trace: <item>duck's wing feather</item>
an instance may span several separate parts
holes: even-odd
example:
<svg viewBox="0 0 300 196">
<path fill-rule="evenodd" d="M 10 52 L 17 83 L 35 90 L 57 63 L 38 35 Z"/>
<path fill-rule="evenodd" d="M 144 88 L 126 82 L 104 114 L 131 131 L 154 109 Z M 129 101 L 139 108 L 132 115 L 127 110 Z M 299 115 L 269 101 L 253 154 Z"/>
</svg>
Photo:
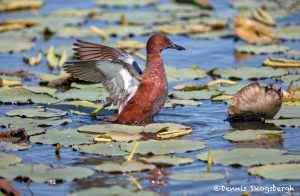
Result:
<svg viewBox="0 0 300 196">
<path fill-rule="evenodd" d="M 92 82 L 101 82 L 105 88 L 109 93 L 109 95 L 112 100 L 113 104 L 118 106 L 119 113 L 120 113 L 129 100 L 133 97 L 137 90 L 140 84 L 141 79 L 141 75 L 137 73 L 135 69 L 130 65 L 121 61 L 112 61 L 104 60 L 106 61 L 94 60 L 78 60 L 80 61 L 67 62 L 65 65 L 65 71 L 71 74 L 72 76 L 81 80 Z"/>
<path fill-rule="evenodd" d="M 136 62 L 133 57 L 124 51 L 120 49 L 114 48 L 107 46 L 99 44 L 89 42 L 81 40 L 77 40 L 74 44 L 75 48 L 73 48 L 74 52 L 74 55 L 77 60 L 101 60 L 106 61 L 104 60 L 113 61 L 118 60 L 123 61 L 128 64 L 133 66 L 136 71 L 140 74 L 142 74 L 142 70 L 141 70 Z"/>
</svg>

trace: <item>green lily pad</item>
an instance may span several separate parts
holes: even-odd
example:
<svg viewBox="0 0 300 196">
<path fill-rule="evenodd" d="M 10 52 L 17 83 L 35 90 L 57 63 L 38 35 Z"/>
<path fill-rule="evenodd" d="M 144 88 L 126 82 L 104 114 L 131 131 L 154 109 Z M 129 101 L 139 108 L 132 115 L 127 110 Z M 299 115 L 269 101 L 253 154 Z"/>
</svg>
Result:
<svg viewBox="0 0 300 196">
<path fill-rule="evenodd" d="M 80 38 L 87 37 L 96 37 L 96 34 L 89 30 L 90 29 L 86 29 L 75 27 L 64 27 L 56 31 L 55 35 L 59 37 L 65 38 L 76 37 Z"/>
<path fill-rule="evenodd" d="M 193 161 L 193 159 L 192 158 L 184 157 L 179 157 L 163 155 L 159 155 L 161 156 L 153 156 L 149 158 L 140 158 L 140 160 L 147 163 L 154 164 L 160 166 L 175 166 L 192 163 Z"/>
<path fill-rule="evenodd" d="M 159 4 L 157 7 L 158 10 L 162 12 L 170 12 L 174 13 L 179 12 L 195 12 L 199 10 L 199 7 L 195 6 L 196 5 L 186 4 L 170 3 L 165 3 L 163 4 Z"/>
<path fill-rule="evenodd" d="M 148 35 L 152 33 L 152 30 L 150 29 L 146 29 L 145 27 L 141 26 L 135 26 L 131 25 L 129 26 L 109 26 L 105 28 L 102 29 L 103 31 L 112 36 L 123 37 L 131 36 L 135 36 Z"/>
<path fill-rule="evenodd" d="M 49 126 L 55 126 L 67 124 L 73 121 L 70 119 L 59 119 L 55 118 L 41 119 L 20 118 L 21 117 L 0 117 L 0 124 L 1 126 L 10 127 L 20 127 L 18 128 L 26 127 L 34 127 L 38 126 L 42 127 Z"/>
<path fill-rule="evenodd" d="M 48 169 L 50 169 L 50 166 L 42 164 L 16 164 L 18 165 L 9 166 L 1 168 L 0 169 L 0 176 L 1 176 L 7 179 L 12 180 L 19 176 L 22 177 L 32 177 L 39 174 L 44 172 Z"/>
<path fill-rule="evenodd" d="M 207 76 L 206 71 L 196 66 L 192 66 L 189 68 L 182 68 L 178 69 L 174 67 L 169 66 L 165 66 L 165 68 L 168 80 L 183 80 L 196 79 L 203 78 Z"/>
<path fill-rule="evenodd" d="M 22 51 L 29 50 L 33 48 L 34 48 L 34 44 L 32 42 L 23 40 L 19 39 L 21 40 L 5 39 L 1 39 L 0 46 L 0 53 L 7 53 L 11 52 L 13 53 Z M 13 42 L 14 44 L 11 43 Z"/>
<path fill-rule="evenodd" d="M 262 139 L 266 139 L 278 136 L 284 133 L 284 131 L 278 130 L 262 130 L 249 129 L 245 130 L 238 130 L 228 133 L 226 133 L 223 137 L 226 139 L 237 142 L 244 141 L 249 141 Z"/>
<path fill-rule="evenodd" d="M 106 124 L 86 125 L 78 128 L 78 132 L 93 134 L 107 133 L 114 132 L 121 132 L 133 134 L 144 132 L 149 133 L 156 133 L 163 129 L 164 128 L 168 128 L 169 130 L 173 130 L 184 129 L 189 128 L 186 126 L 181 124 L 171 123 L 151 123 L 144 126 L 135 126 L 120 124 Z"/>
<path fill-rule="evenodd" d="M 199 91 L 179 91 L 171 92 L 170 97 L 171 95 L 171 99 L 172 98 L 187 100 L 198 100 L 211 99 L 213 95 L 214 96 L 220 94 L 221 92 L 214 90 L 201 90 Z"/>
<path fill-rule="evenodd" d="M 297 117 L 297 119 L 277 119 L 267 120 L 264 122 L 268 123 L 272 123 L 276 125 L 277 126 L 285 126 L 283 127 L 287 126 L 290 127 L 288 126 L 293 127 L 300 127 L 300 121 Z"/>
<path fill-rule="evenodd" d="M 70 112 L 74 114 L 86 115 L 90 115 L 99 105 L 89 101 L 65 101 L 67 102 L 62 102 L 55 104 L 47 105 L 43 105 L 47 108 L 59 109 L 61 110 Z"/>
<path fill-rule="evenodd" d="M 104 155 L 109 156 L 124 156 L 128 154 L 128 153 L 121 150 L 120 149 L 119 147 L 120 143 L 111 142 L 109 143 L 99 143 L 87 145 L 75 145 L 74 144 L 73 149 L 83 153 L 94 154 Z"/>
<path fill-rule="evenodd" d="M 53 112 L 47 112 L 42 108 L 35 108 L 31 109 L 21 109 L 11 110 L 7 112 L 6 111 L 6 115 L 11 117 L 14 116 L 24 117 L 31 118 L 46 118 L 59 117 L 64 116 L 68 113 L 67 112 L 57 111 L 55 113 Z"/>
<path fill-rule="evenodd" d="M 218 39 L 230 37 L 233 37 L 234 35 L 231 31 L 225 30 L 215 30 L 207 32 L 206 32 L 194 34 L 188 35 L 188 37 L 196 39 Z"/>
<path fill-rule="evenodd" d="M 99 9 L 91 9 L 93 10 L 85 9 L 60 9 L 51 13 L 51 15 L 58 16 L 64 16 L 81 17 L 92 17 L 103 14 L 103 11 Z"/>
<path fill-rule="evenodd" d="M 20 125 L 16 124 L 18 125 L 11 125 L 11 128 L 25 128 L 26 132 L 27 135 L 29 136 L 36 135 L 40 134 L 45 133 L 45 129 L 44 129 L 40 127 L 38 127 L 34 124 L 18 124 Z"/>
<path fill-rule="evenodd" d="M 212 161 L 212 162 L 216 164 L 229 165 L 235 165 L 248 166 L 275 163 L 273 164 L 280 163 L 285 163 L 293 161 L 300 161 L 300 155 L 288 155 L 286 151 L 274 149 L 252 148 L 238 148 L 240 149 L 236 149 L 229 151 L 219 150 L 215 150 L 211 151 Z M 207 161 L 207 152 L 197 155 L 197 158 L 203 161 Z"/>
<path fill-rule="evenodd" d="M 78 89 L 71 89 L 65 92 L 60 92 L 55 94 L 56 97 L 60 100 L 77 100 L 92 101 L 105 100 L 107 96 L 108 98 L 108 93 L 102 88 L 85 88 L 84 90 Z"/>
<path fill-rule="evenodd" d="M 14 164 L 19 163 L 23 160 L 21 158 L 17 156 L 12 154 L 8 154 L 3 152 L 0 152 L 0 168 L 3 167 Z M 0 174 L 1 175 L 2 175 L 1 171 Z"/>
<path fill-rule="evenodd" d="M 47 94 L 40 94 L 32 92 L 30 90 L 23 88 L 8 88 L 10 89 L 6 89 L 0 90 L 0 102 L 5 103 L 39 103 L 43 104 L 54 103 L 58 101 L 58 100 L 51 96 Z"/>
<path fill-rule="evenodd" d="M 96 0 L 96 4 L 102 6 L 120 7 L 138 7 L 145 6 L 153 4 L 157 3 L 156 2 L 156 0 L 141 0 L 137 1 L 125 0 L 120 1 L 118 0 L 108 0 L 110 1 L 104 0 Z"/>
<path fill-rule="evenodd" d="M 122 196 L 155 196 L 156 194 L 152 192 L 143 190 L 135 191 L 135 189 L 134 188 L 130 189 L 128 188 L 124 188 L 120 186 L 111 186 L 113 187 L 103 188 L 92 188 L 76 192 L 75 192 L 69 195 L 72 196 L 98 196 L 100 192 L 102 196 L 103 195 L 107 195 Z"/>
<path fill-rule="evenodd" d="M 96 169 L 100 171 L 115 173 L 127 173 L 144 171 L 151 170 L 156 168 L 155 165 L 147 164 L 140 162 L 134 161 L 130 161 L 128 162 L 118 163 L 110 162 L 104 163 L 96 166 Z"/>
<path fill-rule="evenodd" d="M 291 48 L 287 46 L 273 44 L 271 45 L 261 45 L 245 44 L 247 45 L 243 45 L 236 47 L 236 51 L 244 53 L 258 54 L 262 54 L 279 53 L 285 53 L 292 49 Z"/>
<path fill-rule="evenodd" d="M 252 67 L 235 67 L 237 68 L 232 68 L 218 69 L 213 71 L 213 75 L 219 76 L 224 78 L 235 79 L 262 79 L 271 77 L 275 76 L 279 76 L 284 75 L 288 73 L 288 71 L 284 69 L 275 69 L 268 67 L 258 67 L 260 68 Z"/>
<path fill-rule="evenodd" d="M 277 31 L 278 36 L 281 38 L 285 40 L 300 40 L 300 36 L 299 33 L 300 29 L 300 25 L 292 25 L 288 26 L 280 27 Z"/>
<path fill-rule="evenodd" d="M 188 140 L 164 140 L 160 141 L 156 140 L 149 140 L 147 141 L 139 141 L 139 145 L 135 152 L 138 154 L 149 154 L 160 155 L 164 154 L 181 153 L 186 152 L 193 151 L 205 148 L 205 147 L 204 143 L 200 141 Z M 122 143 L 120 146 L 121 150 L 128 151 L 126 152 L 131 152 L 135 144 L 135 142 L 131 142 L 133 143 Z"/>
<path fill-rule="evenodd" d="M 293 105 L 293 106 L 286 105 L 282 105 L 281 109 L 279 111 L 274 118 L 276 119 L 283 118 L 300 118 L 300 106 Z"/>
<path fill-rule="evenodd" d="M 27 89 L 32 92 L 40 94 L 48 94 L 52 96 L 53 97 L 54 97 L 56 90 L 57 89 L 41 86 L 35 86 L 37 87 L 29 86 L 22 86 L 26 89 Z"/>
<path fill-rule="evenodd" d="M 224 177 L 224 175 L 217 173 L 199 172 L 185 172 L 187 173 L 182 173 L 172 174 L 168 176 L 169 179 L 176 180 L 193 181 L 205 181 L 216 180 L 223 179 Z"/>
<path fill-rule="evenodd" d="M 171 100 L 167 100 L 164 106 L 164 107 L 173 108 L 177 106 L 198 106 L 202 105 L 202 102 L 193 100 L 187 100 L 173 99 L 169 99 Z"/>
<path fill-rule="evenodd" d="M 87 144 L 92 143 L 93 137 L 90 135 L 79 133 L 75 130 L 69 129 L 65 130 L 46 130 L 48 131 L 44 134 L 33 136 L 30 137 L 30 141 L 33 142 L 45 144 L 57 144 L 59 143 L 66 146 L 78 144 Z"/>
<path fill-rule="evenodd" d="M 8 143 L 4 145 L 3 148 L 8 151 L 17 151 L 26 150 L 32 148 L 32 145 L 27 143 L 20 143 L 22 144 L 15 143 L 17 144 L 12 143 Z"/>
<path fill-rule="evenodd" d="M 277 165 L 266 165 L 252 168 L 248 169 L 248 172 L 252 175 L 258 175 L 263 177 L 264 178 L 276 180 L 300 180 L 300 164 L 281 164 Z"/>
<path fill-rule="evenodd" d="M 120 142 L 128 142 L 140 140 L 142 139 L 142 135 L 137 133 L 133 134 L 132 133 L 118 132 L 108 132 L 107 134 L 110 136 L 113 141 Z"/>
<path fill-rule="evenodd" d="M 300 81 L 300 74 L 292 75 L 293 74 L 289 74 L 287 75 L 281 76 L 279 79 L 284 82 L 289 84 L 291 81 Z"/>
<path fill-rule="evenodd" d="M 53 169 L 48 169 L 45 171 L 38 174 L 32 175 L 31 179 L 35 182 L 45 182 L 49 180 L 56 179 L 58 179 L 66 181 L 71 181 L 75 179 L 80 179 L 88 177 L 93 175 L 94 173 L 94 171 L 90 169 L 86 168 L 79 167 L 75 167 L 67 166 L 68 167 Z"/>
</svg>

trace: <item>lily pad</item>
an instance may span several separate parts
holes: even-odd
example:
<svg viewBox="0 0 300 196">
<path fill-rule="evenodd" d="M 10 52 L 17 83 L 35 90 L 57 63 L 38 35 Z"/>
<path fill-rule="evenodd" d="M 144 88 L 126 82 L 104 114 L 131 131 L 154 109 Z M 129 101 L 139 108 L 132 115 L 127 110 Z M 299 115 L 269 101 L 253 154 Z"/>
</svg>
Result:
<svg viewBox="0 0 300 196">
<path fill-rule="evenodd" d="M 182 68 L 178 69 L 174 67 L 169 66 L 165 66 L 166 72 L 169 81 L 170 80 L 181 80 L 196 79 L 203 78 L 207 76 L 206 71 L 202 69 L 197 66 L 194 65 L 189 68 Z"/>
<path fill-rule="evenodd" d="M 300 178 L 300 164 L 281 164 L 277 165 L 266 165 L 252 168 L 248 169 L 248 172 L 252 175 L 258 175 L 264 178 L 276 180 L 299 180 Z"/>
<path fill-rule="evenodd" d="M 146 29 L 145 27 L 141 26 L 135 26 L 132 25 L 128 26 L 110 26 L 102 29 L 103 31 L 112 36 L 123 37 L 124 37 L 131 36 L 129 37 L 135 36 L 148 35 L 152 33 L 152 30 L 150 29 Z"/>
<path fill-rule="evenodd" d="M 157 3 L 156 2 L 156 0 L 141 0 L 137 1 L 125 0 L 120 1 L 118 0 L 108 0 L 110 1 L 104 0 L 96 0 L 96 4 L 102 6 L 120 7 L 138 7 L 145 6 L 153 4 Z"/>
<path fill-rule="evenodd" d="M 264 62 L 263 60 L 263 65 L 266 66 L 273 67 L 277 68 L 275 67 L 290 68 L 300 68 L 300 60 L 283 59 L 281 58 L 267 58 Z"/>
<path fill-rule="evenodd" d="M 226 30 L 214 30 L 212 31 L 200 33 L 187 35 L 189 36 L 188 37 L 196 39 L 218 39 L 232 37 L 235 35 L 230 31 Z"/>
<path fill-rule="evenodd" d="M 140 140 L 142 137 L 142 135 L 137 133 L 133 134 L 132 133 L 118 132 L 112 131 L 114 132 L 110 132 L 97 136 L 96 137 L 96 138 L 100 138 L 101 141 L 101 138 L 106 139 L 108 138 L 112 140 L 112 141 L 119 142 L 128 142 Z M 96 141 L 95 139 L 94 137 L 94 141 Z"/>
<path fill-rule="evenodd" d="M 103 195 L 126 196 L 155 196 L 156 194 L 152 192 L 143 190 L 135 191 L 135 189 L 124 188 L 120 186 L 111 186 L 113 187 L 103 188 L 92 188 L 76 192 L 75 192 L 69 195 L 72 196 L 98 196 L 100 192 Z"/>
<path fill-rule="evenodd" d="M 282 76 L 278 79 L 284 82 L 289 84 L 291 81 L 300 81 L 300 74 L 292 75 L 293 74 L 290 74 Z"/>
<path fill-rule="evenodd" d="M 61 9 L 56 11 L 55 11 L 51 13 L 51 15 L 58 16 L 64 16 L 81 17 L 92 17 L 94 16 L 103 14 L 103 11 L 99 9 L 91 9 L 93 10 L 87 9 Z"/>
<path fill-rule="evenodd" d="M 104 155 L 109 156 L 124 156 L 128 154 L 128 153 L 121 150 L 120 149 L 119 147 L 120 143 L 111 142 L 109 143 L 101 143 L 86 145 L 75 145 L 74 144 L 73 149 L 83 153 L 94 154 Z"/>
<path fill-rule="evenodd" d="M 21 40 L 4 39 L 2 39 L 0 43 L 0 53 L 6 53 L 11 52 L 13 53 L 28 50 L 32 49 L 34 46 L 34 44 L 32 42 L 23 40 L 19 39 Z M 13 42 L 14 44 L 11 43 Z"/>
<path fill-rule="evenodd" d="M 286 40 L 300 40 L 300 36 L 299 33 L 300 29 L 300 25 L 289 25 L 291 26 L 280 27 L 277 31 L 278 36 L 283 39 Z"/>
<path fill-rule="evenodd" d="M 84 115 L 90 115 L 99 105 L 96 104 L 92 102 L 88 101 L 65 101 L 67 102 L 62 102 L 55 104 L 48 105 L 44 105 L 45 107 L 50 108 L 59 109 L 65 111 L 66 111 L 77 114 Z"/>
<path fill-rule="evenodd" d="M 264 122 L 268 123 L 272 123 L 276 125 L 276 126 L 280 126 L 287 127 L 285 126 L 296 127 L 300 127 L 300 120 L 298 119 L 275 119 L 271 120 L 267 120 Z"/>
<path fill-rule="evenodd" d="M 11 110 L 7 112 L 6 113 L 7 116 L 15 116 L 31 118 L 46 118 L 59 117 L 64 116 L 68 113 L 67 112 L 57 111 L 55 113 L 53 112 L 46 112 L 45 109 L 41 108 L 34 108 L 32 109 L 21 109 Z"/>
<path fill-rule="evenodd" d="M 202 102 L 193 100 L 187 100 L 173 99 L 169 99 L 171 100 L 167 100 L 164 106 L 164 107 L 168 107 L 168 108 L 172 107 L 173 108 L 177 106 L 198 106 L 202 105 Z"/>
<path fill-rule="evenodd" d="M 56 93 L 55 96 L 60 100 L 77 100 L 92 101 L 105 100 L 108 95 L 104 88 L 99 88 L 95 87 L 97 88 L 85 88 L 84 90 L 78 89 L 71 89 L 65 92 Z"/>
<path fill-rule="evenodd" d="M 48 94 L 52 96 L 53 98 L 56 91 L 56 89 L 42 86 L 22 86 L 26 89 L 27 89 L 32 92 L 40 94 Z"/>
<path fill-rule="evenodd" d="M 57 31 L 55 35 L 59 37 L 65 38 L 76 37 L 80 38 L 87 37 L 92 37 L 97 35 L 93 33 L 93 32 L 88 29 L 81 28 L 75 27 L 63 27 L 63 28 Z"/>
<path fill-rule="evenodd" d="M 15 143 L 17 144 L 12 143 L 8 143 L 6 144 L 2 147 L 6 150 L 11 151 L 17 151 L 26 150 L 32 148 L 32 145 L 27 143 L 19 143 L 21 144 Z"/>
<path fill-rule="evenodd" d="M 58 101 L 58 100 L 51 96 L 47 94 L 40 94 L 32 92 L 30 90 L 23 88 L 12 88 L 8 89 L 0 90 L 0 102 L 5 103 L 39 103 L 43 104 L 54 103 Z"/>
<path fill-rule="evenodd" d="M 293 106 L 286 105 L 282 105 L 281 109 L 279 111 L 275 117 L 274 117 L 275 119 L 282 118 L 300 118 L 300 106 L 293 105 Z"/>
<path fill-rule="evenodd" d="M 89 135 L 81 133 L 79 133 L 75 130 L 69 129 L 65 130 L 46 130 L 48 131 L 44 134 L 34 136 L 30 137 L 30 141 L 33 142 L 45 144 L 57 144 L 59 143 L 66 146 L 70 145 L 81 144 L 86 144 L 93 143 L 92 141 L 93 137 Z"/>
<path fill-rule="evenodd" d="M 293 155 L 285 154 L 288 152 L 286 151 L 274 149 L 252 148 L 238 148 L 240 149 L 236 149 L 229 151 L 219 150 L 215 150 L 211 151 L 212 158 L 212 162 L 216 164 L 229 165 L 235 165 L 248 166 L 264 164 L 279 163 L 287 163 L 293 161 L 300 161 L 300 155 Z M 197 155 L 197 158 L 203 161 L 207 161 L 207 152 Z"/>
<path fill-rule="evenodd" d="M 158 166 L 175 166 L 192 163 L 193 161 L 193 159 L 192 158 L 184 157 L 179 157 L 163 155 L 159 155 L 161 156 L 153 156 L 149 158 L 140 158 L 140 160 L 147 163 L 154 164 Z"/>
<path fill-rule="evenodd" d="M 147 141 L 139 141 L 139 145 L 135 152 L 138 154 L 151 154 L 160 155 L 164 154 L 181 153 L 186 152 L 193 151 L 205 148 L 205 147 L 204 143 L 200 141 L 188 140 L 164 140 L 160 141 L 154 140 L 149 140 Z M 120 146 L 122 151 L 123 150 L 129 152 L 131 152 L 135 144 L 134 142 L 132 143 L 122 143 Z"/>
<path fill-rule="evenodd" d="M 220 91 L 212 90 L 202 90 L 198 91 L 179 91 L 171 92 L 170 96 L 173 98 L 185 100 L 199 100 L 210 99 L 213 97 L 211 96 L 217 95 L 221 93 Z"/>
<path fill-rule="evenodd" d="M 236 47 L 236 49 L 238 52 L 254 54 L 267 54 L 274 53 L 285 53 L 292 49 L 291 48 L 287 46 L 281 45 L 271 44 L 273 45 L 261 45 L 245 44 L 247 45 L 243 45 Z"/>
<path fill-rule="evenodd" d="M 224 177 L 224 175 L 217 173 L 199 172 L 185 172 L 187 173 L 182 173 L 172 174 L 168 176 L 169 179 L 176 180 L 193 181 L 205 181 L 216 180 L 223 179 Z"/>
<path fill-rule="evenodd" d="M 7 179 L 12 180 L 19 176 L 22 177 L 32 177 L 39 174 L 44 172 L 48 169 L 50 169 L 50 166 L 42 164 L 16 164 L 18 165 L 3 167 L 5 168 L 0 168 L 0 176 L 4 177 Z"/>
<path fill-rule="evenodd" d="M 21 127 L 19 128 L 26 127 L 33 127 L 38 126 L 42 127 L 49 126 L 55 126 L 67 124 L 73 121 L 70 119 L 59 119 L 55 118 L 41 119 L 20 118 L 21 117 L 0 117 L 0 124 L 1 126 L 10 127 Z"/>
<path fill-rule="evenodd" d="M 248 129 L 246 130 L 236 130 L 232 132 L 228 133 L 226 133 L 223 137 L 226 139 L 237 142 L 245 141 L 249 141 L 262 139 L 266 139 L 278 136 L 284 133 L 284 131 L 278 130 L 262 130 Z"/>
<path fill-rule="evenodd" d="M 110 162 L 104 163 L 96 166 L 96 169 L 100 171 L 115 173 L 127 173 L 144 171 L 151 170 L 156 168 L 155 165 L 147 164 L 140 162 L 134 161 L 130 161 L 128 162 L 118 163 Z"/>
<path fill-rule="evenodd" d="M 86 168 L 79 167 L 75 167 L 67 166 L 68 167 L 53 169 L 48 169 L 45 171 L 38 174 L 32 175 L 31 178 L 34 182 L 45 182 L 49 180 L 56 179 L 58 179 L 66 181 L 71 181 L 75 179 L 80 179 L 88 177 L 93 175 L 94 173 L 94 171 L 90 169 Z"/>
<path fill-rule="evenodd" d="M 0 152 L 0 168 L 3 167 L 10 165 L 17 164 L 15 163 L 19 163 L 23 160 L 21 158 L 17 156 L 12 154 L 8 154 L 3 152 Z M 1 171 L 0 174 L 1 175 L 2 175 Z"/>
<path fill-rule="evenodd" d="M 288 71 L 284 69 L 275 69 L 268 67 L 262 67 L 258 68 L 254 67 L 235 67 L 237 68 L 232 68 L 218 69 L 214 71 L 213 70 L 213 75 L 219 76 L 224 78 L 235 79 L 262 79 L 271 77 L 275 76 L 279 76 L 284 75 L 288 73 Z"/>
</svg>

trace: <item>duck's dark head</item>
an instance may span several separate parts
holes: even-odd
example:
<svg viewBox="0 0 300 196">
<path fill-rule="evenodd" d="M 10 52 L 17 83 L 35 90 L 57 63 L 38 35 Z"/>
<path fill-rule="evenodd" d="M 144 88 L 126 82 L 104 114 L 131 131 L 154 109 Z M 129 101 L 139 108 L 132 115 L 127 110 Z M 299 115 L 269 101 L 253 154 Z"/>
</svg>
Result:
<svg viewBox="0 0 300 196">
<path fill-rule="evenodd" d="M 186 49 L 182 47 L 173 43 L 169 38 L 164 35 L 160 34 L 153 34 L 148 40 L 146 48 L 148 53 L 152 53 L 161 52 L 162 50 L 170 48 L 171 49 L 181 50 L 185 50 Z"/>
</svg>

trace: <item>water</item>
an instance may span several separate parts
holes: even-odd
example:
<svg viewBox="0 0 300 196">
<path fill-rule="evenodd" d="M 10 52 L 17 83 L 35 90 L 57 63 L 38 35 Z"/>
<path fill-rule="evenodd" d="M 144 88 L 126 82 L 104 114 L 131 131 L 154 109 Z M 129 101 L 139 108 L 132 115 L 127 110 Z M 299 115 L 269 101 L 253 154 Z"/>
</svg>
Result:
<svg viewBox="0 0 300 196">
<path fill-rule="evenodd" d="M 279 141 L 271 144 L 232 143 L 222 138 L 224 134 L 238 128 L 249 128 L 254 124 L 230 124 L 226 119 L 227 105 L 220 102 L 203 101 L 202 105 L 198 107 L 190 107 L 164 108 L 156 118 L 157 121 L 182 123 L 193 128 L 193 134 L 184 139 L 200 140 L 206 143 L 207 148 L 194 152 L 188 153 L 183 153 L 178 156 L 193 157 L 194 163 L 178 167 L 164 168 L 151 173 L 144 172 L 132 175 L 139 179 L 144 179 L 140 182 L 144 189 L 154 191 L 161 195 L 240 195 L 244 192 L 217 192 L 213 190 L 215 185 L 246 187 L 253 185 L 269 186 L 292 185 L 299 193 L 300 181 L 279 181 L 264 179 L 254 176 L 248 175 L 247 171 L 248 167 L 234 167 L 218 165 L 213 165 L 212 171 L 226 174 L 226 178 L 222 180 L 198 182 L 168 180 L 167 175 L 173 173 L 207 171 L 206 163 L 196 160 L 196 155 L 207 150 L 208 148 L 228 150 L 241 146 L 274 148 L 299 153 L 300 149 L 298 138 L 300 138 L 300 128 L 281 128 L 286 132 Z M 208 71 L 218 68 L 246 66 L 260 67 L 262 61 L 269 56 L 283 56 L 281 55 L 265 55 L 253 56 L 250 60 L 240 61 L 234 57 L 234 47 L 244 43 L 240 41 L 235 41 L 231 38 L 215 40 L 196 40 L 181 36 L 169 36 L 176 44 L 184 46 L 186 50 L 182 52 L 167 50 L 163 52 L 164 64 L 179 67 L 188 67 L 195 64 Z M 127 175 L 113 175 L 97 171 L 94 176 L 87 179 L 53 185 L 37 183 L 31 183 L 29 188 L 24 184 L 13 180 L 13 185 L 24 195 L 65 195 L 71 192 L 92 187 L 105 187 L 116 184 L 125 185 L 131 184 Z M 67 165 L 88 167 L 92 167 L 107 158 L 102 156 L 88 155 L 81 154 L 68 147 L 63 147 L 61 151 L 61 159 L 58 159 L 54 152 L 55 146 L 34 144 L 32 149 L 14 153 L 24 159 L 23 163 L 40 163 L 49 164 L 56 168 Z M 0 71 L 25 70 L 35 70 L 49 72 L 45 61 L 37 67 L 29 67 L 22 62 L 22 53 L 15 54 L 0 54 Z M 69 8 L 92 8 L 94 5 L 92 1 L 82 1 L 52 0 L 46 2 L 44 7 L 40 10 L 40 14 L 47 14 L 62 7 Z M 29 55 L 35 55 L 39 49 L 52 45 L 64 44 L 65 45 L 73 43 L 75 39 L 52 38 L 47 42 L 39 38 L 35 42 L 36 48 L 25 53 Z M 76 128 L 82 125 L 96 123 L 88 116 L 78 116 L 69 114 L 68 118 L 72 119 L 74 123 L 64 126 L 52 127 L 48 129 L 61 129 Z M 223 14 L 231 17 L 236 11 L 229 6 L 229 2 L 214 0 L 214 4 L 218 14 Z M 188 83 L 203 84 L 211 80 L 210 76 L 203 79 L 190 81 L 170 82 L 169 87 L 170 92 L 174 85 L 180 83 Z M 0 19 L 29 17 L 32 13 L 26 12 L 10 14 L 0 14 Z M 35 105 L 18 106 L 12 105 L 2 105 L 0 113 L 2 117 L 8 110 L 19 108 L 28 108 L 35 107 Z M 285 19 L 280 19 L 279 23 L 299 22 L 300 11 Z M 283 44 L 300 49 L 299 42 L 287 42 Z M 37 79 L 30 81 L 22 81 L 27 85 L 38 85 Z M 148 36 L 134 37 L 134 39 L 143 42 L 147 41 Z M 91 23 L 99 26 L 106 26 L 107 24 L 98 21 Z M 161 177 L 160 182 L 155 178 L 159 173 Z M 276 83 L 276 85 L 286 87 L 286 84 Z M 97 38 L 86 39 L 97 42 Z M 111 38 L 108 43 L 113 42 L 117 39 Z M 285 193 L 272 193 L 272 195 L 281 195 Z M 261 82 L 275 82 L 270 79 Z M 264 193 L 252 193 L 252 195 L 261 195 Z M 154 8 L 150 6 L 144 9 L 149 10 Z M 117 11 L 110 8 L 106 10 Z M 138 59 L 138 63 L 144 63 Z M 90 22 L 84 25 L 89 26 Z"/>
</svg>

